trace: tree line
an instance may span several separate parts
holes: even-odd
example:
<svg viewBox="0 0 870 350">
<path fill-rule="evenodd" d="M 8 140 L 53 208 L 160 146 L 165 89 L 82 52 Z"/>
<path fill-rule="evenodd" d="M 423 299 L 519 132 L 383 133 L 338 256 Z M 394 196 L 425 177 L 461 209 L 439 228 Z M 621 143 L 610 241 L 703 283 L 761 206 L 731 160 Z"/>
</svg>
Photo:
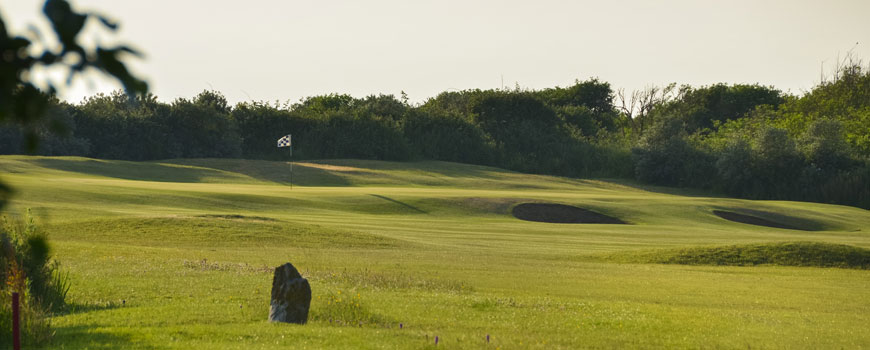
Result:
<svg viewBox="0 0 870 350">
<path fill-rule="evenodd" d="M 141 161 L 175 158 L 243 158 L 289 160 L 289 153 L 276 147 L 277 138 L 293 133 L 293 159 L 353 158 L 404 161 L 413 160 L 440 160 L 495 166 L 524 172 L 579 177 L 633 178 L 648 184 L 710 189 L 733 196 L 762 199 L 785 199 L 836 203 L 870 208 L 870 71 L 852 63 L 799 97 L 768 86 L 741 84 L 718 84 L 700 87 L 680 86 L 651 87 L 628 95 L 595 78 L 571 85 L 540 90 L 508 89 L 445 92 L 414 106 L 403 97 L 376 95 L 360 98 L 339 94 L 309 97 L 294 103 L 241 102 L 233 106 L 217 91 L 204 91 L 193 98 L 162 102 L 152 95 L 131 97 L 121 92 L 94 96 L 74 105 L 44 94 L 45 116 L 37 124 L 0 126 L 0 154 L 25 153 L 27 140 L 40 140 L 35 153 L 43 155 L 69 155 Z"/>
</svg>

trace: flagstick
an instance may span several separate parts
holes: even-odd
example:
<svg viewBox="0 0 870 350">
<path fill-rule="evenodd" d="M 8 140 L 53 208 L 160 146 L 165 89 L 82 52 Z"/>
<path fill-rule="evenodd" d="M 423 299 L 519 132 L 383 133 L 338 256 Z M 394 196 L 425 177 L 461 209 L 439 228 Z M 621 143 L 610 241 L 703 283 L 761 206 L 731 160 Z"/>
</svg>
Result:
<svg viewBox="0 0 870 350">
<path fill-rule="evenodd" d="M 19 293 L 13 291 L 12 296 L 12 313 L 13 323 L 12 327 L 13 347 L 14 350 L 21 350 L 20 335 L 20 312 L 19 297 Z"/>
<path fill-rule="evenodd" d="M 292 181 L 293 171 L 292 154 L 293 148 L 291 144 L 290 149 L 290 155 L 291 159 L 290 166 L 290 189 L 292 190 L 293 185 Z"/>
<path fill-rule="evenodd" d="M 279 149 L 283 147 L 289 147 L 289 155 L 291 159 L 288 163 L 290 164 L 290 178 L 289 176 L 290 184 L 290 188 L 292 191 L 292 185 L 293 167 L 292 158 L 293 150 L 292 143 L 291 134 L 289 134 L 283 137 L 282 137 L 277 140 L 277 146 Z"/>
</svg>

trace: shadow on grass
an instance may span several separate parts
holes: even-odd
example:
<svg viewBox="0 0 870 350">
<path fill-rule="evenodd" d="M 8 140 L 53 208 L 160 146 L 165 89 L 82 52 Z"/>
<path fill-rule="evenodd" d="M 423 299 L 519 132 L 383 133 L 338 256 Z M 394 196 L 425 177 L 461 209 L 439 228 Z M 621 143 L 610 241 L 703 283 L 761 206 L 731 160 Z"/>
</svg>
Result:
<svg viewBox="0 0 870 350">
<path fill-rule="evenodd" d="M 314 186 L 324 186 L 333 187 L 351 185 L 348 180 L 332 171 L 293 162 L 292 167 L 290 162 L 240 159 L 179 159 L 165 161 L 168 163 L 191 166 L 223 172 L 228 172 L 266 182 L 270 182 L 285 185 Z"/>
<path fill-rule="evenodd" d="M 127 180 L 190 183 L 209 181 L 248 182 L 267 182 L 285 185 L 339 187 L 352 185 L 357 177 L 363 176 L 369 179 L 379 179 L 387 183 L 420 182 L 430 184 L 449 183 L 458 179 L 468 180 L 501 181 L 506 174 L 522 174 L 509 170 L 484 166 L 436 161 L 403 162 L 345 159 L 309 160 L 292 162 L 280 161 L 211 158 L 205 159 L 172 159 L 156 161 L 132 161 L 79 158 L 42 158 L 31 160 L 37 165 L 51 169 Z M 574 183 L 575 179 L 553 177 L 552 181 Z M 524 184 L 520 187 L 537 188 L 542 187 L 532 184 Z"/>
<path fill-rule="evenodd" d="M 131 335 L 117 334 L 112 334 L 101 330 L 97 330 L 101 327 L 95 326 L 82 326 L 54 327 L 56 333 L 50 344 L 44 347 L 48 349 L 66 348 L 71 349 L 127 349 L 131 348 L 142 349 L 154 349 L 155 347 L 144 343 L 133 341 Z"/>
<path fill-rule="evenodd" d="M 385 196 L 373 194 L 369 194 L 370 196 L 386 200 L 400 205 L 415 211 L 419 213 L 425 214 L 429 214 L 427 212 L 420 209 L 409 204 L 390 198 Z"/>
<path fill-rule="evenodd" d="M 66 310 L 69 314 L 88 313 L 86 312 L 109 310 L 115 309 L 123 307 L 122 301 L 108 301 L 106 302 L 80 303 L 73 303 L 67 304 Z"/>
<path fill-rule="evenodd" d="M 37 165 L 51 169 L 128 180 L 166 182 L 198 182 L 205 177 L 225 177 L 226 175 L 213 169 L 184 167 L 148 162 L 114 161 L 90 159 L 73 159 L 43 158 L 34 160 Z"/>
<path fill-rule="evenodd" d="M 302 186 L 352 186 L 353 177 L 363 175 L 369 178 L 380 179 L 384 181 L 403 181 L 403 175 L 388 173 L 393 171 L 418 173 L 422 172 L 431 174 L 442 182 L 448 182 L 455 178 L 489 180 L 500 180 L 504 174 L 516 172 L 497 168 L 475 165 L 435 161 L 404 162 L 349 159 L 322 159 L 294 160 L 291 173 L 290 162 L 284 161 L 229 159 L 180 159 L 164 161 L 168 163 L 208 168 L 235 173 L 263 181 L 273 182 L 286 185 L 292 184 Z"/>
<path fill-rule="evenodd" d="M 752 225 L 761 226 L 784 229 L 807 231 L 820 231 L 834 228 L 827 227 L 824 223 L 805 218 L 800 217 L 796 215 L 787 215 L 770 211 L 764 211 L 745 208 L 721 208 L 717 207 L 711 212 L 715 215 L 723 219 L 735 222 Z"/>
<path fill-rule="evenodd" d="M 324 169 L 294 164 L 292 173 L 290 164 L 286 162 L 278 162 L 236 159 L 178 159 L 174 160 L 138 162 L 116 160 L 43 158 L 34 160 L 37 165 L 47 168 L 65 171 L 127 180 L 194 183 L 209 179 L 226 179 L 230 181 L 238 181 L 247 178 L 260 181 L 288 185 L 292 184 L 306 186 L 346 186 L 351 183 L 344 178 Z"/>
</svg>

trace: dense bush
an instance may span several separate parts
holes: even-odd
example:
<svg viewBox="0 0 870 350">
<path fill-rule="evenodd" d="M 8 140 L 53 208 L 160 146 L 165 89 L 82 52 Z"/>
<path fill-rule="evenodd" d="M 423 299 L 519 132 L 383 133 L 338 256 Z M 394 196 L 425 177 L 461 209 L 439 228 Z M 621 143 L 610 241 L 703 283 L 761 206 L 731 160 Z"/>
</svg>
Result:
<svg viewBox="0 0 870 350">
<path fill-rule="evenodd" d="M 770 198 L 812 201 L 844 204 L 870 208 L 870 177 L 867 170 L 870 166 L 870 113 L 870 73 L 859 66 L 841 68 L 835 79 L 822 83 L 804 96 L 787 98 L 778 107 L 759 106 L 745 117 L 715 124 L 713 132 L 703 137 L 704 145 L 717 153 L 717 187 L 732 195 L 753 198 Z"/>
<path fill-rule="evenodd" d="M 40 99 L 43 111 L 43 118 L 32 122 L 23 127 L 16 124 L 0 124 L 0 154 L 19 154 L 28 149 L 39 155 L 59 156 L 70 155 L 80 155 L 89 153 L 90 143 L 85 139 L 77 136 L 75 122 L 72 115 L 74 107 L 66 103 L 61 102 L 53 97 L 42 95 Z"/>
<path fill-rule="evenodd" d="M 690 144 L 682 121 L 674 118 L 667 118 L 649 128 L 633 150 L 636 176 L 638 180 L 656 185 L 705 187 L 710 184 L 711 174 L 715 172 L 714 161 L 709 155 Z"/>
<path fill-rule="evenodd" d="M 459 115 L 444 113 L 412 113 L 405 121 L 403 125 L 403 133 L 407 141 L 418 155 L 424 158 L 466 163 L 481 164 L 492 164 L 495 157 L 493 147 L 487 135 L 473 123 Z"/>
<path fill-rule="evenodd" d="M 718 154 L 715 165 L 717 172 L 717 177 L 719 180 L 716 184 L 717 189 L 734 196 L 748 196 L 754 193 L 759 193 L 761 189 L 756 180 L 756 176 L 753 171 L 755 164 L 753 153 L 750 143 L 745 139 L 739 137 L 729 141 Z"/>
<path fill-rule="evenodd" d="M 5 346 L 11 345 L 11 308 L 9 302 L 12 292 L 18 292 L 22 314 L 22 334 L 25 341 L 30 344 L 38 344 L 46 342 L 51 336 L 47 318 L 48 314 L 63 310 L 66 306 L 65 299 L 69 286 L 68 279 L 59 272 L 59 265 L 52 257 L 46 234 L 39 230 L 28 213 L 23 220 L 15 220 L 3 217 L 0 226 L 0 282 L 0 297 L 4 302 L 0 303 L 0 345 Z"/>
<path fill-rule="evenodd" d="M 716 123 L 744 117 L 759 106 L 766 105 L 776 107 L 786 101 L 782 92 L 771 87 L 766 87 L 758 85 L 750 85 L 740 84 L 730 85 L 720 84 L 696 88 L 686 86 L 682 87 L 678 98 L 663 105 L 657 109 L 656 113 L 679 118 L 686 125 L 686 129 L 691 133 L 713 128 Z"/>
<path fill-rule="evenodd" d="M 224 157 L 229 158 L 239 157 L 242 153 L 241 148 L 242 137 L 238 134 L 237 126 L 230 117 L 230 109 L 225 98 L 218 93 L 210 91 L 203 91 L 192 100 L 180 99 L 176 100 L 169 108 L 169 113 L 161 115 L 160 124 L 165 125 L 170 134 L 173 141 L 180 146 L 181 157 L 190 158 Z"/>
<path fill-rule="evenodd" d="M 842 122 L 832 119 L 818 119 L 811 124 L 800 140 L 804 155 L 812 167 L 823 173 L 830 173 L 835 172 L 840 169 L 846 169 L 852 167 L 854 161 L 850 157 L 850 146 L 844 137 Z"/>
<path fill-rule="evenodd" d="M 582 82 L 577 82 L 572 86 L 565 88 L 558 87 L 534 92 L 535 95 L 554 109 L 568 124 L 580 129 L 584 136 L 594 136 L 600 131 L 616 131 L 618 124 L 618 114 L 613 104 L 615 96 L 609 84 L 595 79 Z"/>
<path fill-rule="evenodd" d="M 131 103 L 126 95 L 117 92 L 110 95 L 100 94 L 90 98 L 76 108 L 73 115 L 76 127 L 76 135 L 87 140 L 90 144 L 89 152 L 82 155 L 98 158 L 136 160 L 145 160 L 178 157 L 182 155 L 181 146 L 173 137 L 170 128 L 158 121 L 168 119 L 169 110 L 168 106 L 159 102 L 153 96 L 137 99 L 136 103 Z"/>
<path fill-rule="evenodd" d="M 507 168 L 529 172 L 538 172 L 551 173 L 569 169 L 560 167 L 565 157 L 570 157 L 574 140 L 569 135 L 564 123 L 551 108 L 530 94 L 521 92 L 490 91 L 474 96 L 469 103 L 472 120 L 491 138 L 499 156 L 499 164 Z"/>
<path fill-rule="evenodd" d="M 316 127 L 309 131 L 298 144 L 300 148 L 307 149 L 308 155 L 317 158 L 355 158 L 385 160 L 407 160 L 411 158 L 410 148 L 405 141 L 400 131 L 391 119 L 376 116 L 370 117 L 360 117 L 343 112 L 329 112 L 324 114 Z"/>
<path fill-rule="evenodd" d="M 237 126 L 239 134 L 243 136 L 241 142 L 242 156 L 249 158 L 282 159 L 289 159 L 289 153 L 285 150 L 276 148 L 276 140 L 292 132 L 296 135 L 294 142 L 299 142 L 299 136 L 308 134 L 318 120 L 302 118 L 286 109 L 260 102 L 238 103 L 231 112 L 231 117 Z M 305 158 L 304 154 L 307 148 L 296 147 L 296 156 Z"/>
</svg>

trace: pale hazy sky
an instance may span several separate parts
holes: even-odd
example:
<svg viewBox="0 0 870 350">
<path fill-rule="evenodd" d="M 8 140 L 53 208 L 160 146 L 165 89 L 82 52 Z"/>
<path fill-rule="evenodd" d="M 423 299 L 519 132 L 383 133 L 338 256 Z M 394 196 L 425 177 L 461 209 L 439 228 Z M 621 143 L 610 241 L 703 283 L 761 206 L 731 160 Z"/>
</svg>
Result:
<svg viewBox="0 0 870 350">
<path fill-rule="evenodd" d="M 503 1 L 392 1 L 162 0 L 140 1 L 110 0 L 72 0 L 77 9 L 98 11 L 122 23 L 117 38 L 143 51 L 147 56 L 132 66 L 151 83 L 152 91 L 162 100 L 190 97 L 207 88 L 222 91 L 231 102 L 247 100 L 294 101 L 306 96 L 336 92 L 361 97 L 376 93 L 398 94 L 403 90 L 417 103 L 448 89 L 497 88 L 502 85 L 536 89 L 570 85 L 577 79 L 595 77 L 627 90 L 672 82 L 704 85 L 719 82 L 765 84 L 798 94 L 819 82 L 822 64 L 829 67 L 849 51 L 866 62 L 870 56 L 870 0 L 788 1 L 741 0 Z M 41 13 L 42 0 L 0 0 L 0 12 L 11 31 L 22 34 L 30 23 L 47 28 Z M 77 102 L 84 96 L 116 89 L 118 84 L 93 78 L 92 89 L 81 80 L 64 92 L 64 98 Z M 103 36 L 101 42 L 112 42 L 111 37 Z"/>
</svg>

